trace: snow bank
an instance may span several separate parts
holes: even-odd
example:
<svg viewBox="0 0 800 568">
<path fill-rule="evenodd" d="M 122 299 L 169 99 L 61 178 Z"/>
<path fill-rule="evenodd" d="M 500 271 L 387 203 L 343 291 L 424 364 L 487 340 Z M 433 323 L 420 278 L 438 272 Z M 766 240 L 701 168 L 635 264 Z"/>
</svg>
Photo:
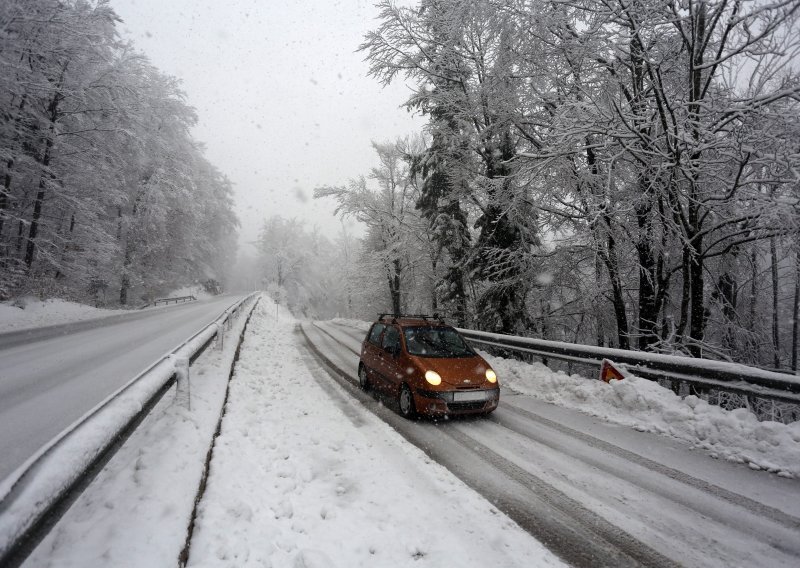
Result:
<svg viewBox="0 0 800 568">
<path fill-rule="evenodd" d="M 216 446 L 206 493 L 200 505 L 189 561 L 189 566 L 289 566 L 301 567 L 415 566 L 562 566 L 548 550 L 448 471 L 432 461 L 348 395 L 333 399 L 316 381 L 328 381 L 333 389 L 339 388 L 299 349 L 294 320 L 284 309 L 276 322 L 274 306 L 265 299 L 252 317 L 231 386 L 226 413 Z"/>
<path fill-rule="evenodd" d="M 25 297 L 9 302 L 0 303 L 0 333 L 75 322 L 113 315 L 131 313 L 131 309 L 103 309 L 79 303 L 58 299 L 39 300 L 33 297 Z M 181 288 L 171 292 L 163 297 L 175 297 L 194 296 L 198 301 L 214 297 L 204 290 L 202 286 L 196 285 Z"/>
<path fill-rule="evenodd" d="M 10 331 L 74 322 L 128 312 L 127 310 L 117 310 L 101 309 L 86 305 L 59 299 L 40 300 L 30 297 L 16 300 L 12 303 L 6 302 L 0 304 L 0 333 Z"/>
<path fill-rule="evenodd" d="M 554 371 L 540 363 L 529 363 L 483 354 L 498 374 L 503 385 L 518 391 L 561 406 L 578 410 L 601 418 L 609 422 L 630 426 L 638 430 L 668 435 L 689 442 L 694 446 L 708 451 L 711 456 L 749 465 L 753 469 L 763 469 L 787 477 L 800 476 L 800 421 L 787 425 L 772 421 L 759 422 L 753 413 L 746 409 L 728 410 L 709 404 L 695 396 L 680 397 L 654 382 L 633 376 L 620 381 L 613 380 L 609 383 Z"/>
</svg>

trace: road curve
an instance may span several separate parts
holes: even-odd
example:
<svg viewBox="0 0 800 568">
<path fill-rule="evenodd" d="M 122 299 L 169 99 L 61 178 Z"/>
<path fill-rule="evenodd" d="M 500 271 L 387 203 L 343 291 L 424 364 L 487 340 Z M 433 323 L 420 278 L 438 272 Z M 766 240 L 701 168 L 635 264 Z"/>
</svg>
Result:
<svg viewBox="0 0 800 568">
<path fill-rule="evenodd" d="M 303 325 L 303 332 L 319 366 L 336 379 L 341 387 L 408 439 L 480 493 L 565 560 L 576 566 L 714 566 L 747 565 L 796 566 L 800 561 L 800 506 L 797 502 L 798 481 L 752 471 L 743 466 L 715 461 L 665 437 L 641 433 L 607 424 L 504 389 L 500 407 L 489 419 L 409 422 L 355 386 L 359 344 L 365 332 L 338 324 Z"/>
<path fill-rule="evenodd" d="M 0 338 L 0 479 L 5 478 L 46 443 L 105 398 L 160 358 L 214 320 L 227 308 L 239 300 L 242 296 L 222 296 L 206 300 L 82 322 L 74 326 L 62 325 L 32 331 L 28 330 L 3 334 Z"/>
</svg>

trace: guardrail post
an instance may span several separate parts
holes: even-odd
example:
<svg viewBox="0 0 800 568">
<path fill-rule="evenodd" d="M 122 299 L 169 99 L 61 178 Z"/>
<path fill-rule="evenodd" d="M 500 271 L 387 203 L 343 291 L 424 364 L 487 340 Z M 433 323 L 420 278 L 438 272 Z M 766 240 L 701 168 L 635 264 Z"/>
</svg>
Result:
<svg viewBox="0 0 800 568">
<path fill-rule="evenodd" d="M 184 406 L 189 410 L 191 410 L 190 375 L 189 370 L 190 362 L 189 358 L 175 358 L 176 386 L 176 401 Z"/>
<path fill-rule="evenodd" d="M 216 326 L 216 335 L 217 349 L 222 350 L 224 346 L 224 341 L 225 323 L 218 323 Z"/>
</svg>

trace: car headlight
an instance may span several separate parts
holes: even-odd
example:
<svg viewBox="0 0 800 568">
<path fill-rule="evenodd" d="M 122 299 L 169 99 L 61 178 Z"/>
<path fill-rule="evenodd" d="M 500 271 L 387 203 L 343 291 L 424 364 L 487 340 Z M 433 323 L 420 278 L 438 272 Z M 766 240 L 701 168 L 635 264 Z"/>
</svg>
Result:
<svg viewBox="0 0 800 568">
<path fill-rule="evenodd" d="M 496 373 L 490 368 L 485 371 L 485 373 L 486 379 L 491 383 L 496 383 L 497 379 Z"/>
<path fill-rule="evenodd" d="M 439 374 L 434 371 L 430 370 L 425 373 L 425 378 L 428 383 L 435 386 L 441 384 L 441 378 Z"/>
</svg>

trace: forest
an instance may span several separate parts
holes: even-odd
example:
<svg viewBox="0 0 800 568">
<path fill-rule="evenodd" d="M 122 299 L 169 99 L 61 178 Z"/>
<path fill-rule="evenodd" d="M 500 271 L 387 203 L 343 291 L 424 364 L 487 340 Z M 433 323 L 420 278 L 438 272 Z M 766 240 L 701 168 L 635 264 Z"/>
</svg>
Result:
<svg viewBox="0 0 800 568">
<path fill-rule="evenodd" d="M 377 167 L 346 184 L 318 187 L 314 197 L 333 200 L 337 214 L 363 222 L 367 232 L 347 245 L 353 266 L 332 262 L 339 286 L 324 291 L 337 297 L 338 314 L 372 318 L 377 311 L 438 312 L 460 326 L 559 340 L 728 360 L 777 369 L 797 369 L 800 291 L 799 204 L 800 2 L 747 0 L 422 0 L 411 6 L 383 0 L 379 21 L 360 46 L 373 77 L 379 82 L 405 81 L 413 88 L 406 107 L 426 117 L 425 131 L 415 138 L 373 144 Z M 275 240 L 265 231 L 261 249 L 270 249 Z"/>
<path fill-rule="evenodd" d="M 238 222 L 234 214 L 231 183 L 205 158 L 203 148 L 189 133 L 197 118 L 175 79 L 158 71 L 131 43 L 118 38 L 119 18 L 106 1 L 56 0 L 3 0 L 0 4 L 0 260 L 0 300 L 24 296 L 60 297 L 103 306 L 133 305 L 180 286 L 212 279 L 221 280 L 235 257 Z"/>
<path fill-rule="evenodd" d="M 374 168 L 342 184 L 336 179 L 314 191 L 342 217 L 356 220 L 363 229 L 328 237 L 294 219 L 266 218 L 258 244 L 259 283 L 302 315 L 372 318 L 377 311 L 437 312 L 460 326 L 567 341 L 736 361 L 773 369 L 797 370 L 800 338 L 800 56 L 800 0 L 422 0 L 399 3 L 382 0 L 379 18 L 358 47 L 370 75 L 380 84 L 402 82 L 410 87 L 406 108 L 426 119 L 425 130 L 402 139 L 373 142 Z M 61 297 L 102 306 L 132 305 L 187 283 L 226 279 L 235 259 L 237 228 L 230 181 L 208 161 L 191 131 L 197 120 L 176 79 L 159 71 L 118 34 L 119 18 L 105 0 L 4 0 L 0 12 L 0 300 L 24 296 Z"/>
</svg>

